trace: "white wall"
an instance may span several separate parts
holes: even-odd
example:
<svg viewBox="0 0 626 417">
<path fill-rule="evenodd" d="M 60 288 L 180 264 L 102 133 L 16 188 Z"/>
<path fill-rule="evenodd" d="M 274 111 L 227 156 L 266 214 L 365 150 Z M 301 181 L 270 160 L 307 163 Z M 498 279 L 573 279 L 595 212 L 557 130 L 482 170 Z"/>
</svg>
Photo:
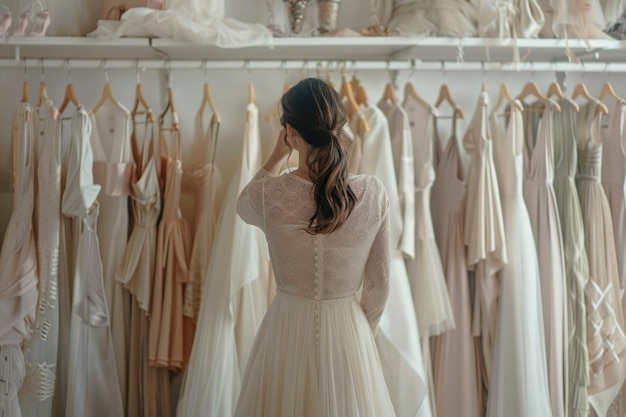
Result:
<svg viewBox="0 0 626 417">
<path fill-rule="evenodd" d="M 217 159 L 226 183 L 232 177 L 240 153 L 247 98 L 247 83 L 250 78 L 254 82 L 260 109 L 262 139 L 269 149 L 275 139 L 269 136 L 269 126 L 263 122 L 263 116 L 275 107 L 285 80 L 285 72 L 281 70 L 252 70 L 249 76 L 247 70 L 209 70 L 207 78 L 212 87 L 213 97 L 222 117 Z M 435 102 L 440 84 L 448 83 L 459 105 L 465 110 L 466 120 L 459 123 L 458 134 L 462 135 L 467 121 L 471 116 L 483 80 L 487 81 L 490 92 L 495 100 L 500 83 L 507 82 L 514 96 L 529 79 L 530 73 L 496 72 L 468 72 L 448 71 L 445 78 L 441 71 L 417 71 L 410 77 L 424 100 Z M 7 194 L 9 181 L 7 177 L 10 166 L 10 149 L 11 117 L 21 97 L 21 83 L 25 76 L 22 68 L 1 68 L 0 73 L 0 194 L 0 237 L 4 234 L 11 210 L 11 197 Z M 184 144 L 188 145 L 192 141 L 194 117 L 201 100 L 202 91 L 201 87 L 205 80 L 203 70 L 173 70 L 171 80 L 180 121 Z M 104 81 L 103 71 L 99 69 L 88 70 L 74 69 L 71 75 L 79 99 L 89 110 L 99 99 Z M 110 69 L 108 73 L 114 91 L 119 101 L 130 107 L 134 101 L 135 71 Z M 162 73 L 155 70 L 148 70 L 140 74 L 147 98 L 155 110 L 159 111 L 163 107 Z M 364 0 L 345 0 L 341 23 L 357 28 L 367 26 L 368 18 Z M 264 1 L 229 0 L 226 5 L 230 15 L 237 16 L 236 12 L 249 21 L 256 15 L 261 22 L 265 20 Z M 365 87 L 372 103 L 378 100 L 389 77 L 387 71 L 370 71 L 360 70 L 358 75 Z M 50 98 L 58 105 L 62 98 L 67 80 L 67 72 L 62 69 L 51 69 L 44 72 Z M 582 77 L 592 94 L 597 94 L 606 76 L 602 74 L 575 74 L 568 75 L 570 90 Z M 31 102 L 35 102 L 41 73 L 39 68 L 29 68 L 26 75 L 31 87 Z M 626 98 L 626 74 L 612 74 L 611 80 L 618 93 Z M 533 78 L 544 91 L 555 78 L 554 73 L 536 73 Z M 401 88 L 406 82 L 410 71 L 404 71 L 397 77 Z M 300 69 L 288 73 L 290 81 L 302 77 Z M 273 0 L 281 5 L 282 0 Z M 441 134 L 447 134 L 443 128 Z"/>
</svg>

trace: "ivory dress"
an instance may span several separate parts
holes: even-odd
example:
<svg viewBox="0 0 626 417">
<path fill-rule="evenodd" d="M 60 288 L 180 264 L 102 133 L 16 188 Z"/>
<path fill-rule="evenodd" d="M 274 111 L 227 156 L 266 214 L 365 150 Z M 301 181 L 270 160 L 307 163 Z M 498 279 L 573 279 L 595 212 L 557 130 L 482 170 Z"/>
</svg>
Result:
<svg viewBox="0 0 626 417">
<path fill-rule="evenodd" d="M 40 108 L 36 109 L 36 132 L 40 134 L 38 142 L 38 206 L 36 212 L 38 231 L 37 245 L 39 278 L 38 287 L 39 295 L 37 313 L 33 327 L 33 332 L 25 350 L 26 376 L 20 396 L 23 417 L 52 417 L 52 398 L 55 393 L 59 329 L 58 273 L 61 218 L 61 153 L 60 116 L 50 101 L 45 101 Z"/>
<path fill-rule="evenodd" d="M 130 297 L 128 292 L 116 278 L 116 273 L 122 262 L 129 235 L 129 206 L 128 199 L 134 167 L 130 140 L 132 125 L 130 114 L 122 105 L 107 101 L 96 113 L 90 113 L 92 125 L 91 145 L 94 159 L 93 168 L 94 182 L 102 187 L 98 198 L 100 214 L 98 218 L 98 235 L 103 269 L 107 303 L 111 320 L 110 324 L 113 337 L 119 384 L 126 410 L 127 397 L 128 359 L 128 341 L 130 329 Z"/>
<path fill-rule="evenodd" d="M 389 206 L 382 183 L 371 176 L 352 177 L 350 181 L 358 201 L 343 227 L 334 233 L 312 235 L 303 230 L 315 208 L 311 193 L 312 183 L 292 174 L 275 177 L 262 169 L 242 192 L 238 202 L 238 212 L 246 222 L 261 228 L 266 233 L 277 284 L 277 294 L 258 332 L 245 373 L 235 416 L 320 416 L 395 416 L 378 357 L 374 337 L 388 294 L 389 276 Z M 360 300 L 356 294 L 362 285 Z"/>
<path fill-rule="evenodd" d="M 590 363 L 590 378 L 589 401 L 599 417 L 604 417 L 626 378 L 626 336 L 624 332 L 624 322 L 619 285 L 619 277 L 610 208 L 605 194 L 601 185 L 602 141 L 600 129 L 600 117 L 596 113 L 597 104 L 593 102 L 582 106 L 577 116 L 576 133 L 578 160 L 577 185 L 584 227 L 585 243 L 589 265 L 590 279 L 585 290 L 587 298 L 587 338 Z"/>
<path fill-rule="evenodd" d="M 553 123 L 554 105 L 551 100 L 545 107 L 541 102 L 530 105 L 523 104 L 526 110 L 523 115 L 524 125 L 524 173 L 523 194 L 531 223 L 538 257 L 541 285 L 543 320 L 545 336 L 552 417 L 565 417 L 567 398 L 566 384 L 568 380 L 567 369 L 567 353 L 566 290 L 564 256 L 560 221 L 553 185 L 554 170 L 553 155 Z M 543 113 L 537 113 L 544 107 Z"/>
<path fill-rule="evenodd" d="M 433 162 L 434 153 L 433 148 L 433 117 L 435 110 L 429 107 L 425 107 L 410 97 L 403 105 L 408 116 L 413 144 L 414 176 L 415 192 L 415 258 L 406 260 L 408 273 L 421 337 L 435 336 L 455 328 L 454 315 L 452 311 L 439 251 L 435 239 L 430 208 L 430 191 L 435 178 Z"/>
<path fill-rule="evenodd" d="M 34 200 L 34 138 L 32 121 L 33 113 L 28 103 L 20 103 L 13 120 L 12 148 L 13 152 L 13 210 L 4 237 L 0 255 L 0 338 L 0 417 L 22 417 L 18 395 L 25 377 L 25 363 L 21 345 L 30 335 L 32 322 L 35 320 L 38 294 L 37 287 L 38 276 L 37 251 L 33 230 L 32 219 Z"/>
<path fill-rule="evenodd" d="M 396 415 L 400 417 L 409 416 L 430 417 L 434 416 L 432 405 L 428 390 L 428 373 L 430 369 L 425 366 L 420 343 L 420 335 L 411 295 L 411 291 L 401 246 L 402 234 L 406 232 L 403 225 L 400 202 L 394 168 L 393 154 L 387 120 L 381 110 L 374 106 L 365 106 L 360 109 L 369 126 L 369 131 L 364 133 L 362 137 L 356 136 L 353 139 L 363 151 L 359 165 L 362 174 L 374 175 L 380 179 L 385 187 L 389 201 L 390 221 L 390 258 L 389 299 L 383 312 L 380 323 L 380 330 L 375 338 L 384 375 Z M 352 120 L 352 131 L 357 132 L 358 120 L 355 116 Z"/>
<path fill-rule="evenodd" d="M 133 211 L 133 227 L 123 259 L 116 277 L 132 295 L 129 347 L 128 416 L 151 417 L 169 416 L 169 371 L 149 366 L 149 324 L 150 304 L 155 273 L 157 227 L 157 223 L 161 210 L 161 200 L 158 175 L 156 171 L 156 161 L 153 154 L 154 121 L 149 121 L 150 112 L 145 117 L 143 141 L 136 146 L 140 151 L 139 157 L 135 162 L 135 175 L 130 194 Z M 141 123 L 135 123 L 132 137 L 136 144 Z"/>
<path fill-rule="evenodd" d="M 456 133 L 456 112 L 452 122 L 452 134 L 444 145 L 437 129 L 437 121 L 434 122 L 434 139 L 436 150 L 436 174 L 432 189 L 432 199 L 431 203 L 434 230 L 441 256 L 455 321 L 456 328 L 439 336 L 433 340 L 433 369 L 438 417 L 479 417 L 480 411 L 478 397 L 478 380 L 475 346 L 471 325 L 471 292 L 463 240 L 464 218 L 465 180 Z"/>
<path fill-rule="evenodd" d="M 188 282 L 188 266 L 191 247 L 191 232 L 187 220 L 183 218 L 179 206 L 182 175 L 181 140 L 179 131 L 170 131 L 170 144 L 166 143 L 165 130 L 161 128 L 159 139 L 160 156 L 165 168 L 161 173 L 165 184 L 162 196 L 163 208 L 157 231 L 156 261 L 154 282 L 150 304 L 149 357 L 151 366 L 179 371 L 184 369 L 187 362 L 183 323 L 183 306 L 184 284 Z"/>
<path fill-rule="evenodd" d="M 468 175 L 464 219 L 464 242 L 467 247 L 466 254 L 468 269 L 474 271 L 475 290 L 473 320 L 474 337 L 481 336 L 483 364 L 485 368 L 481 373 L 484 384 L 490 386 L 498 311 L 499 282 L 495 274 L 507 263 L 507 252 L 500 196 L 493 157 L 493 144 L 488 119 L 488 94 L 481 93 L 478 103 L 463 139 L 464 148 L 472 158 Z"/>
<path fill-rule="evenodd" d="M 572 104 L 567 99 L 559 102 L 562 111 L 553 115 L 554 125 L 554 157 L 555 165 L 554 188 L 559 211 L 564 251 L 567 295 L 568 369 L 568 402 L 567 414 L 571 417 L 587 417 L 589 409 L 588 398 L 589 374 L 589 358 L 587 348 L 587 323 L 585 297 L 585 289 L 589 276 L 589 272 L 584 240 L 583 226 L 575 180 L 577 161 L 576 134 L 575 128 L 576 120 L 576 112 Z"/>
<path fill-rule="evenodd" d="M 261 165 L 260 157 L 261 147 L 258 129 L 258 108 L 253 104 L 247 104 L 248 117 L 244 131 L 240 164 L 227 190 L 220 213 L 215 241 L 221 243 L 213 246 L 209 269 L 202 292 L 202 299 L 191 357 L 185 376 L 177 409 L 177 417 L 194 417 L 198 415 L 212 415 L 229 417 L 233 415 L 241 386 L 242 376 L 256 334 L 268 306 L 269 278 L 269 257 L 266 243 L 261 230 L 246 224 L 236 214 L 236 204 L 239 193 L 252 178 Z"/>
<path fill-rule="evenodd" d="M 504 130 L 495 114 L 491 114 L 491 126 L 494 160 L 497 173 L 508 253 L 508 263 L 498 273 L 499 289 L 498 298 L 499 302 L 492 368 L 490 378 L 487 417 L 552 417 L 549 391 L 543 325 L 540 273 L 532 227 L 522 194 L 524 131 L 521 111 L 513 105 L 508 123 Z"/>
<path fill-rule="evenodd" d="M 123 402 L 119 383 L 110 327 L 110 321 L 103 279 L 104 279 L 97 232 L 99 205 L 96 198 L 101 190 L 100 186 L 94 183 L 92 174 L 93 156 L 89 141 L 92 127 L 90 117 L 83 107 L 79 107 L 73 117 L 71 126 L 72 136 L 67 152 L 68 159 L 66 180 L 62 198 L 62 213 L 72 219 L 72 235 L 71 240 L 75 252 L 71 258 L 75 259 L 72 288 L 72 308 L 69 346 L 68 379 L 66 406 L 66 417 L 80 417 L 89 415 L 107 417 L 123 416 Z"/>
</svg>

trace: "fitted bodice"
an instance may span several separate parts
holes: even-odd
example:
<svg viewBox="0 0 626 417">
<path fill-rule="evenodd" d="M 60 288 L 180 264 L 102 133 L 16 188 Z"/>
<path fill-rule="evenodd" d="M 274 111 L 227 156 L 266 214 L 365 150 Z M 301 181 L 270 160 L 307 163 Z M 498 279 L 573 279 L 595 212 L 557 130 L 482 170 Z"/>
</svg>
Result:
<svg viewBox="0 0 626 417">
<path fill-rule="evenodd" d="M 512 106 L 508 122 L 504 130 L 501 127 L 500 122 L 495 114 L 491 114 L 491 123 L 495 150 L 494 151 L 496 155 L 494 159 L 501 196 L 504 204 L 507 199 L 516 198 L 523 199 L 522 195 L 523 173 L 523 130 L 521 112 L 516 106 Z"/>
<path fill-rule="evenodd" d="M 577 156 L 576 139 L 573 134 L 575 127 L 575 123 L 576 111 L 572 103 L 566 100 L 561 100 L 559 104 L 562 110 L 554 120 L 554 158 L 555 184 L 564 181 L 569 181 L 573 180 L 576 174 L 577 166 Z"/>
<path fill-rule="evenodd" d="M 586 180 L 599 182 L 601 177 L 602 157 L 602 143 L 600 133 L 600 116 L 596 114 L 597 103 L 591 102 L 580 107 L 578 115 L 576 132 L 577 136 L 578 166 L 577 176 L 578 180 Z"/>
<path fill-rule="evenodd" d="M 365 273 L 365 265 L 371 255 L 370 250 L 387 210 L 386 197 L 382 183 L 374 177 L 363 175 L 351 177 L 350 184 L 358 200 L 351 214 L 339 230 L 329 234 L 310 234 L 305 230 L 314 211 L 315 204 L 311 195 L 311 183 L 293 174 L 286 174 L 275 178 L 265 171 L 261 171 L 242 192 L 237 209 L 244 220 L 260 227 L 265 233 L 268 244 L 277 286 L 282 291 L 317 300 L 337 299 L 353 295 L 359 290 Z"/>
<path fill-rule="evenodd" d="M 544 109 L 544 103 L 536 102 L 530 105 L 523 103 L 525 111 L 523 115 L 523 120 L 525 124 L 524 133 L 524 180 L 526 185 L 535 184 L 552 184 L 554 178 L 553 155 L 553 102 L 550 100 Z"/>
</svg>

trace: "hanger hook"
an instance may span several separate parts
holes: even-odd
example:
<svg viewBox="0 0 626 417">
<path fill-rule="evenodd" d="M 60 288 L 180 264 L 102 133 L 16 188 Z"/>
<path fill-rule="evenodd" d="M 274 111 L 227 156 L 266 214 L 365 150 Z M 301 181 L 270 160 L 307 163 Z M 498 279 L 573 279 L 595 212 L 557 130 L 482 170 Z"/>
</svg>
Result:
<svg viewBox="0 0 626 417">
<path fill-rule="evenodd" d="M 611 79 L 612 72 L 611 71 L 611 63 L 607 61 L 606 64 L 606 69 L 608 73 L 607 77 L 607 81 Z"/>
<path fill-rule="evenodd" d="M 44 58 L 42 58 L 40 59 L 41 67 L 41 80 L 44 81 L 45 79 L 45 73 L 44 62 Z"/>
<path fill-rule="evenodd" d="M 304 60 L 303 62 L 302 71 L 304 74 L 305 78 L 308 78 L 309 74 L 308 67 L 308 60 Z"/>
<path fill-rule="evenodd" d="M 65 65 L 67 70 L 68 76 L 68 80 L 70 84 L 71 82 L 71 73 L 70 60 L 68 59 L 65 60 Z"/>
<path fill-rule="evenodd" d="M 23 59 L 24 73 L 24 77 L 26 80 L 27 72 L 27 65 L 26 58 Z"/>
<path fill-rule="evenodd" d="M 581 78 L 584 78 L 586 70 L 584 62 L 581 60 L 580 64 L 582 68 L 582 71 Z"/>
<path fill-rule="evenodd" d="M 108 71 L 107 65 L 107 61 L 105 58 L 103 61 L 103 67 L 105 79 L 105 81 L 108 85 L 109 82 Z"/>
<path fill-rule="evenodd" d="M 447 75 L 445 66 L 446 68 L 445 61 L 443 60 L 441 60 L 441 66 L 442 72 L 444 79 L 445 79 Z"/>
<path fill-rule="evenodd" d="M 416 71 L 416 61 L 415 59 L 411 59 L 411 72 L 409 73 L 409 77 L 408 77 L 407 81 L 408 83 Z"/>
<path fill-rule="evenodd" d="M 135 60 L 135 68 L 136 82 L 138 85 L 142 82 L 140 82 L 139 67 L 139 60 Z"/>
<path fill-rule="evenodd" d="M 316 66 L 316 72 L 317 78 L 322 78 L 323 64 L 323 62 L 321 61 L 317 61 Z"/>
<path fill-rule="evenodd" d="M 356 60 L 352 60 L 352 70 L 354 74 L 353 75 L 354 78 L 357 78 L 358 73 L 357 64 Z"/>
<path fill-rule="evenodd" d="M 346 76 L 346 62 L 344 61 L 342 61 L 340 67 L 340 71 L 342 78 Z"/>
<path fill-rule="evenodd" d="M 244 63 L 244 68 L 247 70 L 248 78 L 251 78 L 251 74 L 250 61 L 248 60 L 247 59 Z"/>
<path fill-rule="evenodd" d="M 282 60 L 281 62 L 280 69 L 282 69 L 284 72 L 284 77 L 287 78 L 288 74 L 287 64 L 286 60 Z"/>
<path fill-rule="evenodd" d="M 171 86 L 171 62 L 168 58 L 168 60 L 166 60 L 166 80 L 168 88 L 172 87 Z"/>
<path fill-rule="evenodd" d="M 208 76 L 208 60 L 204 60 L 203 64 L 203 68 L 205 81 L 207 80 Z"/>
</svg>

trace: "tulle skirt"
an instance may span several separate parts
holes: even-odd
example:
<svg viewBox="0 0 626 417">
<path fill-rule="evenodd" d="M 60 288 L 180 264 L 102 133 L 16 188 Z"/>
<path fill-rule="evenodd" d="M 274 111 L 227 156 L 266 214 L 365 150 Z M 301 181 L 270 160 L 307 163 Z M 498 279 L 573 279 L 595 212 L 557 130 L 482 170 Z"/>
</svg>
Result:
<svg viewBox="0 0 626 417">
<path fill-rule="evenodd" d="M 258 331 L 247 365 L 235 414 L 242 417 L 297 417 L 301 416 L 330 417 L 342 416 L 361 417 L 394 417 L 395 415 L 383 375 L 373 335 L 366 317 L 355 296 L 334 300 L 316 301 L 279 290 Z"/>
</svg>

